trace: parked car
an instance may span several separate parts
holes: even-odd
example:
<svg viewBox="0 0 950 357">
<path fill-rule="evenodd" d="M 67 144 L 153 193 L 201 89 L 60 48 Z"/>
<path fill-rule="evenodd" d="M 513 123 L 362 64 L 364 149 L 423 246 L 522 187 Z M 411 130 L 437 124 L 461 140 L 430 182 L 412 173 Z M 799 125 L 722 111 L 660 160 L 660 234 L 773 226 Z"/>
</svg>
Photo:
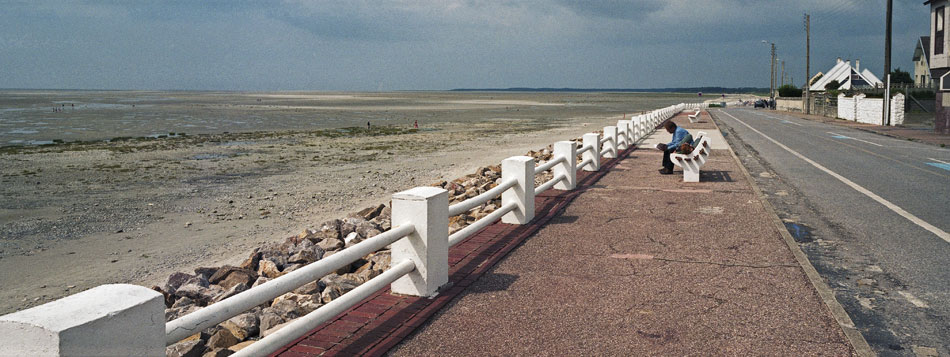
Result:
<svg viewBox="0 0 950 357">
<path fill-rule="evenodd" d="M 767 104 L 765 100 L 759 99 L 760 100 L 756 100 L 754 104 L 754 108 L 766 108 L 767 106 Z"/>
</svg>

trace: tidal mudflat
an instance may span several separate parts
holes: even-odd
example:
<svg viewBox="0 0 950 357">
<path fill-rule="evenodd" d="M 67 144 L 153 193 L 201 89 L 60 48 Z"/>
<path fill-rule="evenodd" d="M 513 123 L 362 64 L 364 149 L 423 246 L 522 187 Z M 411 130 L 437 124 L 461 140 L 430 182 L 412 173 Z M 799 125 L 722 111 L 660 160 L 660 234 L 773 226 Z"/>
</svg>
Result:
<svg viewBox="0 0 950 357">
<path fill-rule="evenodd" d="M 147 285 L 161 282 L 171 273 L 208 265 L 236 264 L 260 243 L 277 241 L 332 218 L 389 200 L 391 193 L 474 172 L 476 168 L 615 124 L 620 116 L 676 103 L 699 100 L 691 94 L 415 92 L 371 93 L 94 92 L 84 91 L 0 91 L 0 276 L 0 314 L 26 308 L 105 283 L 123 282 Z"/>
</svg>

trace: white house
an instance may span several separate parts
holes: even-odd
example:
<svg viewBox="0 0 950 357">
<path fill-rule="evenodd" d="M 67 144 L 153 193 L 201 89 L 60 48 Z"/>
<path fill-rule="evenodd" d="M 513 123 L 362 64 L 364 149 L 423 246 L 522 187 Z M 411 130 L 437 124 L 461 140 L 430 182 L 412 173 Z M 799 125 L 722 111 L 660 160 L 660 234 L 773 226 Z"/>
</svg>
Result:
<svg viewBox="0 0 950 357">
<path fill-rule="evenodd" d="M 810 86 L 810 91 L 824 91 L 826 85 L 832 81 L 837 81 L 840 85 L 837 89 L 850 89 L 864 87 L 870 87 L 883 86 L 883 82 L 867 69 L 860 71 L 860 60 L 856 60 L 856 66 L 851 66 L 851 61 L 844 61 L 839 57 L 835 66 L 816 82 Z"/>
<path fill-rule="evenodd" d="M 928 0 L 923 4 L 931 7 L 930 20 L 931 18 L 929 53 L 928 61 L 931 72 L 931 77 L 937 88 L 934 122 L 934 132 L 941 134 L 950 134 L 950 77 L 950 53 L 950 47 L 950 36 L 946 36 L 946 29 L 948 25 L 947 8 L 948 0 Z"/>
<path fill-rule="evenodd" d="M 932 84 L 929 61 L 930 55 L 930 36 L 921 36 L 915 49 L 913 58 L 914 64 L 914 81 L 916 86 L 921 87 L 930 87 Z"/>
</svg>

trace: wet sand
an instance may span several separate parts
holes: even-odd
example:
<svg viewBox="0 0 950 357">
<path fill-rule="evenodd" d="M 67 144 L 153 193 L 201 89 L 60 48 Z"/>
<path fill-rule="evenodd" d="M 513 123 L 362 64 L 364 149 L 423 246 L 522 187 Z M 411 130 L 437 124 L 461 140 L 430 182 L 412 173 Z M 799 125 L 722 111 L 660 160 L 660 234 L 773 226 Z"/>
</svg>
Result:
<svg viewBox="0 0 950 357">
<path fill-rule="evenodd" d="M 262 242 L 277 241 L 324 221 L 376 204 L 387 202 L 394 192 L 472 173 L 477 168 L 617 123 L 620 115 L 698 99 L 688 94 L 586 93 L 265 93 L 155 92 L 3 92 L 0 108 L 36 106 L 38 117 L 14 117 L 6 110 L 0 118 L 0 140 L 63 141 L 67 143 L 42 146 L 6 146 L 0 152 L 0 261 L 0 314 L 22 309 L 102 284 L 120 282 L 148 285 L 160 283 L 173 271 L 192 271 L 195 267 L 237 263 Z M 8 133 L 32 122 L 53 123 L 42 116 L 66 116 L 55 123 L 61 127 L 15 137 Z M 60 101 L 93 102 L 106 105 L 81 108 L 71 114 L 69 109 L 55 112 L 44 104 Z M 78 123 L 91 128 L 71 139 L 49 135 Z M 127 120 L 131 110 L 149 120 Z M 175 137 L 158 137 L 164 132 L 176 132 Z M 197 125 L 186 131 L 175 125 Z M 411 126 L 416 119 L 420 124 L 418 131 Z M 135 109 L 125 104 L 135 99 Z M 123 136 L 129 139 L 102 141 Z M 366 120 L 374 125 L 366 131 Z"/>
</svg>

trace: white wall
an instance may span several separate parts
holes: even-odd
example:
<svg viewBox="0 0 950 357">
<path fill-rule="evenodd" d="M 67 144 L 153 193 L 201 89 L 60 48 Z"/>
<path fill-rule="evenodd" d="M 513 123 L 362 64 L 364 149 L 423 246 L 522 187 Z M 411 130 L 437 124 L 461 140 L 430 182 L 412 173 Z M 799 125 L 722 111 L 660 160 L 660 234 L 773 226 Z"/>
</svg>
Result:
<svg viewBox="0 0 950 357">
<path fill-rule="evenodd" d="M 856 114 L 855 121 L 860 123 L 880 125 L 882 123 L 883 99 L 870 99 L 862 97 L 856 100 Z"/>
<path fill-rule="evenodd" d="M 893 96 L 890 104 L 891 118 L 891 125 L 902 125 L 904 121 L 905 113 L 905 98 L 903 94 L 899 93 Z"/>
<path fill-rule="evenodd" d="M 855 99 L 846 97 L 843 95 L 839 95 L 838 98 L 837 109 L 838 107 L 838 118 L 855 121 Z"/>
<path fill-rule="evenodd" d="M 797 112 L 803 112 L 803 100 L 799 99 L 776 99 L 776 109 L 779 110 Z"/>
<path fill-rule="evenodd" d="M 867 124 L 880 125 L 882 121 L 883 99 L 875 98 L 866 98 L 865 95 L 861 94 L 851 98 L 841 95 L 838 96 L 838 118 L 854 121 Z M 903 124 L 904 118 L 904 95 L 898 93 L 892 97 L 890 106 L 891 116 L 890 126 Z"/>
</svg>

